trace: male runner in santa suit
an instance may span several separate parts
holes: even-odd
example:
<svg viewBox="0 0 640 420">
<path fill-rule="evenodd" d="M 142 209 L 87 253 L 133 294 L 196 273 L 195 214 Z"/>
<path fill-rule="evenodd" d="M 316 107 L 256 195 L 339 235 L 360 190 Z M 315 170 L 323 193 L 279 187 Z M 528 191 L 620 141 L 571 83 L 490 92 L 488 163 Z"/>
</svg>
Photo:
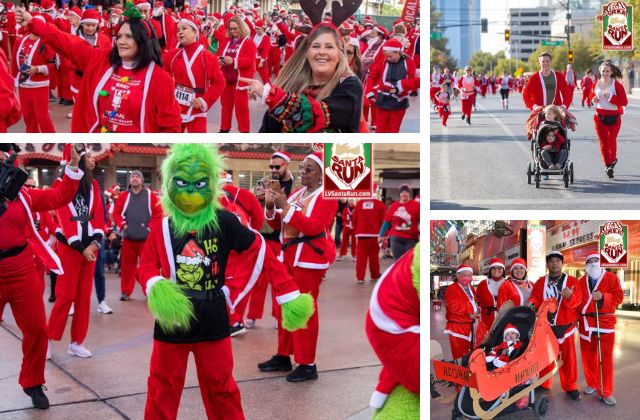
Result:
<svg viewBox="0 0 640 420">
<path fill-rule="evenodd" d="M 253 38 L 253 41 L 256 46 L 256 65 L 257 71 L 263 83 L 268 83 L 270 79 L 269 74 L 268 60 L 271 47 L 269 37 L 265 32 L 265 24 L 263 20 L 257 19 L 254 23 L 256 33 Z"/>
<path fill-rule="evenodd" d="M 446 309 L 445 317 L 447 321 L 446 327 L 444 333 L 449 335 L 450 346 L 453 359 L 457 359 L 465 355 L 471 348 L 473 344 L 477 319 L 480 318 L 480 308 L 477 302 L 477 296 L 475 291 L 471 284 L 473 273 L 473 269 L 467 265 L 462 264 L 456 270 L 457 281 L 450 285 L 445 292 L 444 298 Z"/>
<path fill-rule="evenodd" d="M 382 201 L 374 198 L 358 200 L 353 215 L 353 223 L 357 240 L 356 269 L 356 280 L 359 284 L 364 282 L 368 259 L 369 267 L 370 278 L 374 281 L 380 277 L 380 266 L 379 255 L 380 249 L 377 240 L 386 212 L 386 207 Z M 378 186 L 374 183 L 374 193 Z"/>
<path fill-rule="evenodd" d="M 3 51 L 6 57 L 12 57 L 15 46 L 15 42 L 17 34 L 15 12 L 15 7 L 14 3 L 7 3 L 9 4 L 0 3 L 0 47 Z"/>
<path fill-rule="evenodd" d="M 479 304 L 482 310 L 482 321 L 484 324 L 486 329 L 489 330 L 492 326 L 497 308 L 497 299 L 499 290 L 505 280 L 505 266 L 503 261 L 499 258 L 494 258 L 490 260 L 487 278 L 479 283 L 476 289 Z"/>
<path fill-rule="evenodd" d="M 285 62 L 287 62 L 292 55 L 295 50 L 295 47 L 299 37 L 304 36 L 303 34 L 294 28 L 291 31 L 283 19 L 287 19 L 288 20 L 292 18 L 287 17 L 275 20 L 276 25 L 280 31 L 286 39 L 285 52 Z"/>
<path fill-rule="evenodd" d="M 522 95 L 525 106 L 532 111 L 534 106 L 545 106 L 551 104 L 560 106 L 566 110 L 571 104 L 572 97 L 563 74 L 555 71 L 551 69 L 551 55 L 547 52 L 543 52 L 538 58 L 540 70 L 532 75 L 524 87 Z M 555 94 L 549 95 L 546 93 L 552 89 Z"/>
<path fill-rule="evenodd" d="M 182 125 L 182 132 L 187 131 L 191 133 L 207 133 L 207 111 L 213 106 L 220 96 L 224 87 L 224 77 L 220 69 L 217 57 L 208 50 L 199 42 L 200 32 L 197 23 L 190 17 L 183 17 L 178 24 L 178 37 L 181 47 L 172 49 L 163 55 L 164 69 L 175 79 L 175 95 L 181 109 Z"/>
<path fill-rule="evenodd" d="M 0 301 L 1 308 L 8 302 L 23 337 L 22 341 L 23 361 L 18 380 L 24 391 L 31 397 L 34 407 L 44 409 L 49 407 L 49 402 L 43 391 L 46 351 L 47 353 L 47 329 L 43 299 L 44 287 L 44 280 L 39 278 L 36 270 L 35 257 L 43 261 L 47 268 L 62 275 L 62 266 L 58 257 L 37 233 L 32 216 L 33 212 L 53 210 L 65 205 L 72 200 L 83 174 L 77 167 L 80 157 L 74 153 L 70 162 L 66 168 L 61 182 L 54 188 L 46 190 L 22 188 L 18 197 L 14 201 L 5 202 L 6 210 L 0 217 Z M 0 161 L 5 161 L 12 149 L 11 143 L 0 143 Z"/>
<path fill-rule="evenodd" d="M 164 7 L 164 3 L 161 1 L 157 1 L 153 3 L 152 20 L 158 22 L 162 32 L 156 33 L 162 52 L 164 53 L 174 48 L 177 42 L 176 31 L 176 24 L 171 17 L 166 14 Z"/>
<path fill-rule="evenodd" d="M 547 267 L 549 271 L 548 275 L 540 277 L 534 285 L 529 301 L 537 310 L 544 301 L 552 298 L 558 301 L 557 312 L 548 314 L 551 326 L 561 326 L 566 327 L 563 335 L 558 341 L 562 355 L 563 364 L 560 368 L 560 380 L 562 388 L 573 400 L 580 400 L 580 394 L 577 390 L 577 368 L 574 333 L 578 332 L 574 324 L 578 317 L 578 310 L 581 300 L 581 291 L 575 278 L 562 272 L 562 268 L 564 257 L 560 251 L 553 251 L 546 255 Z M 546 389 L 551 389 L 552 383 L 552 377 L 540 386 Z M 544 376 L 553 369 L 553 364 L 541 371 L 540 376 Z"/>
<path fill-rule="evenodd" d="M 615 340 L 616 308 L 623 301 L 624 297 L 619 278 L 612 272 L 606 271 L 600 267 L 600 256 L 597 252 L 586 257 L 586 274 L 581 277 L 578 283 L 582 298 L 579 307 L 580 314 L 579 323 L 580 347 L 583 371 L 587 385 L 583 392 L 587 394 L 592 394 L 597 391 L 598 395 L 604 403 L 611 406 L 617 404 L 613 394 L 613 380 L 614 376 L 613 349 Z M 598 352 L 599 345 L 602 359 L 602 385 L 600 381 L 600 362 Z"/>
</svg>

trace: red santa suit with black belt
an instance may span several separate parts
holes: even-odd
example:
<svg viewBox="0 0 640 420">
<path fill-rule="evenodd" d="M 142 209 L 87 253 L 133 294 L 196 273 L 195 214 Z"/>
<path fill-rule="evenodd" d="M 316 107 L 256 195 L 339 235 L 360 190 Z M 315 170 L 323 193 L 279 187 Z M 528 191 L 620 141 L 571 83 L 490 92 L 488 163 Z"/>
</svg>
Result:
<svg viewBox="0 0 640 420">
<path fill-rule="evenodd" d="M 414 258 L 419 258 L 412 249 L 406 253 L 385 272 L 376 285 L 373 291 L 366 320 L 366 326 L 367 336 L 377 356 L 383 364 L 378 384 L 371 398 L 370 405 L 375 408 L 381 408 L 389 395 L 396 385 L 401 385 L 413 394 L 420 394 L 420 299 L 412 280 L 412 262 Z"/>
<path fill-rule="evenodd" d="M 58 277 L 56 288 L 56 301 L 53 307 L 49 318 L 48 331 L 49 338 L 57 341 L 61 340 L 66 324 L 70 307 L 74 305 L 74 314 L 71 327 L 71 343 L 82 344 L 86 336 L 89 324 L 90 300 L 96 261 L 87 261 L 82 252 L 94 241 L 100 243 L 104 235 L 104 210 L 98 182 L 94 179 L 91 187 L 87 194 L 83 194 L 78 190 L 71 202 L 57 210 L 58 227 L 56 233 L 58 241 L 58 251 L 64 270 L 64 274 Z"/>
<path fill-rule="evenodd" d="M 277 77 L 279 73 L 281 65 L 281 60 L 282 50 L 278 42 L 279 35 L 279 31 L 276 26 L 277 25 L 272 24 L 267 32 L 269 39 L 270 46 L 268 58 L 267 63 L 270 75 L 270 76 Z"/>
<path fill-rule="evenodd" d="M 551 325 L 569 325 L 563 337 L 558 339 L 559 347 L 562 353 L 563 365 L 560 369 L 560 380 L 562 388 L 565 392 L 577 390 L 577 367 L 575 347 L 575 339 L 572 335 L 578 331 L 574 324 L 578 317 L 578 309 L 581 299 L 581 293 L 575 278 L 564 273 L 556 286 L 551 285 L 548 276 L 542 276 L 535 282 L 529 302 L 534 304 L 535 308 L 539 308 L 543 301 L 552 298 L 558 299 L 558 308 L 555 314 L 549 314 Z M 560 295 L 563 288 L 569 288 L 573 290 L 572 296 L 568 300 Z M 545 388 L 550 389 L 552 385 L 552 378 L 549 378 L 546 382 L 541 385 Z M 541 371 L 540 376 L 543 376 L 553 369 L 551 365 Z"/>
<path fill-rule="evenodd" d="M 198 318 L 191 323 L 189 331 L 175 334 L 164 333 L 156 324 L 154 335 L 145 418 L 176 418 L 183 388 L 189 353 L 193 351 L 205 409 L 209 418 L 244 419 L 239 390 L 232 375 L 233 363 L 228 312 L 233 312 L 241 300 L 248 296 L 262 269 L 271 271 L 276 281 L 274 285 L 280 304 L 285 303 L 299 296 L 300 292 L 283 266 L 276 259 L 260 235 L 242 225 L 236 215 L 224 210 L 217 210 L 219 229 L 190 234 L 181 237 L 174 232 L 171 219 L 165 216 L 160 227 L 151 231 L 144 251 L 140 268 L 140 276 L 148 294 L 154 284 L 159 281 L 172 281 L 180 284 L 194 304 Z M 200 265 L 204 274 L 200 280 L 193 282 L 190 276 L 183 276 L 181 265 Z M 233 250 L 244 263 L 233 265 L 233 279 L 229 279 L 227 275 L 231 269 L 229 257 Z"/>
<path fill-rule="evenodd" d="M 593 119 L 596 133 L 600 143 L 600 148 L 603 161 L 606 167 L 614 163 L 617 159 L 617 138 L 621 125 L 621 117 L 624 113 L 624 107 L 628 105 L 628 101 L 624 87 L 619 81 L 615 80 L 610 86 L 603 88 L 600 83 L 595 84 L 589 96 L 589 102 L 593 104 L 594 98 L 598 97 L 598 101 L 596 107 Z M 617 116 L 615 123 L 608 125 L 604 124 L 602 117 L 608 117 Z M 604 98 L 607 94 L 609 99 Z"/>
<path fill-rule="evenodd" d="M 7 59 L 4 52 L 0 51 L 0 133 L 6 133 L 8 128 L 17 123 L 21 118 L 21 108 L 20 103 L 14 91 L 14 79 L 11 75 L 8 65 Z"/>
<path fill-rule="evenodd" d="M 493 323 L 498 306 L 497 300 L 500 287 L 502 286 L 505 281 L 504 277 L 498 280 L 488 278 L 479 283 L 476 289 L 477 298 L 482 311 L 482 321 L 486 329 L 489 330 Z"/>
<path fill-rule="evenodd" d="M 270 45 L 269 35 L 264 33 L 261 35 L 257 34 L 253 36 L 253 41 L 256 46 L 256 68 L 259 75 L 263 83 L 268 83 L 270 79 L 268 62 L 270 51 L 271 46 Z"/>
<path fill-rule="evenodd" d="M 309 293 L 315 298 L 316 308 L 305 329 L 290 332 L 282 328 L 280 311 L 277 312 L 278 324 L 278 355 L 287 356 L 293 354 L 296 363 L 309 365 L 314 363 L 315 359 L 319 327 L 318 306 L 319 289 L 323 275 L 333 262 L 336 254 L 335 244 L 330 235 L 330 228 L 337 210 L 337 200 L 323 199 L 321 187 L 304 197 L 307 187 L 302 187 L 291 194 L 288 199 L 291 208 L 285 215 L 281 212 L 265 213 L 268 224 L 275 230 L 280 230 L 280 238 L 284 249 L 278 257 L 285 265 L 302 293 Z"/>
<path fill-rule="evenodd" d="M 445 317 L 447 321 L 446 327 L 444 333 L 449 335 L 450 345 L 453 359 L 457 359 L 467 354 L 473 346 L 475 331 L 472 331 L 479 321 L 474 322 L 470 315 L 479 312 L 479 307 L 477 300 L 477 296 L 473 287 L 469 285 L 466 291 L 457 281 L 447 288 L 445 292 L 444 298 L 446 309 Z"/>
<path fill-rule="evenodd" d="M 474 87 L 479 86 L 480 82 L 472 75 L 468 76 L 464 75 L 458 78 L 458 88 L 461 89 L 461 100 L 462 114 L 469 118 L 470 118 L 472 111 L 472 107 L 474 102 L 475 92 Z"/>
<path fill-rule="evenodd" d="M 175 79 L 175 96 L 180 106 L 182 121 L 182 131 L 205 133 L 207 129 L 207 112 L 219 98 L 225 85 L 224 78 L 219 65 L 217 57 L 209 51 L 200 43 L 195 42 L 176 49 L 172 49 L 163 56 L 164 69 Z M 192 102 L 197 98 L 202 108 L 198 109 L 193 107 Z"/>
<path fill-rule="evenodd" d="M 130 296 L 133 292 L 138 271 L 138 261 L 141 259 L 146 240 L 131 240 L 127 238 L 125 233 L 123 236 L 121 252 L 121 294 Z M 138 193 L 147 195 L 146 201 L 148 204 L 148 222 L 147 229 L 150 230 L 158 225 L 162 217 L 162 209 L 157 195 L 152 193 L 149 188 L 144 188 Z M 120 194 L 115 202 L 112 214 L 114 221 L 120 230 L 124 232 L 127 221 L 127 212 L 131 194 L 130 189 Z"/>
<path fill-rule="evenodd" d="M 353 215 L 353 223 L 357 240 L 356 269 L 356 279 L 364 282 L 368 259 L 369 265 L 369 272 L 372 280 L 380 278 L 380 269 L 378 237 L 383 223 L 386 212 L 386 207 L 382 201 L 377 199 L 365 199 L 357 201 Z"/>
<path fill-rule="evenodd" d="M 229 57 L 233 59 L 232 63 L 222 65 L 221 69 L 225 79 L 225 84 L 221 99 L 221 118 L 220 129 L 227 131 L 231 129 L 233 112 L 235 111 L 239 131 L 247 133 L 250 131 L 248 85 L 244 82 L 239 81 L 238 77 L 252 78 L 255 72 L 256 54 L 256 47 L 252 40 L 248 37 L 235 39 L 230 37 L 224 39 L 220 44 L 218 51 L 220 57 Z"/>
<path fill-rule="evenodd" d="M 0 308 L 9 303 L 17 325 L 23 336 L 22 344 L 23 358 L 20 374 L 18 379 L 21 386 L 27 388 L 44 384 L 45 359 L 47 348 L 47 330 L 44 305 L 42 297 L 44 292 L 44 282 L 38 275 L 36 268 L 36 257 L 49 269 L 58 274 L 64 273 L 58 256 L 37 233 L 32 214 L 36 212 L 52 210 L 65 205 L 72 199 L 78 186 L 78 182 L 82 177 L 82 171 L 75 172 L 66 167 L 62 181 L 51 189 L 45 190 L 22 188 L 17 199 L 7 203 L 7 210 L 0 218 L 0 252 L 15 251 L 16 255 L 0 258 Z"/>
<path fill-rule="evenodd" d="M 54 70 L 55 53 L 43 39 L 34 35 L 27 35 L 16 39 L 13 64 L 13 73 L 18 89 L 25 125 L 26 133 L 54 133 L 55 129 L 49 111 L 49 97 L 50 75 Z M 22 72 L 22 68 L 38 68 L 36 75 L 29 76 Z M 45 24 L 42 20 L 34 18 L 35 22 Z"/>
<path fill-rule="evenodd" d="M 533 74 L 529 79 L 523 90 L 523 100 L 526 107 L 530 110 L 535 106 L 544 106 L 551 104 L 560 106 L 563 105 L 568 109 L 571 104 L 571 96 L 564 77 L 562 73 L 551 70 L 550 75 L 554 76 L 555 84 L 555 88 L 553 98 L 548 98 L 543 78 L 540 71 Z"/>
<path fill-rule="evenodd" d="M 589 276 L 585 274 L 578 282 L 578 286 L 581 292 L 581 301 L 578 308 L 580 312 L 579 321 L 580 349 L 583 369 L 587 386 L 596 389 L 600 397 L 608 397 L 612 395 L 614 378 L 613 350 L 615 339 L 615 327 L 617 320 L 615 313 L 617 306 L 622 303 L 624 296 L 619 279 L 614 273 L 603 270 L 592 288 L 590 284 Z M 596 302 L 592 297 L 594 291 L 600 291 L 603 296 L 602 304 L 597 307 L 600 333 L 598 338 L 598 325 L 596 321 Z M 602 359 L 603 395 L 601 395 L 601 387 L 599 371 L 598 347 L 600 343 Z"/>
</svg>

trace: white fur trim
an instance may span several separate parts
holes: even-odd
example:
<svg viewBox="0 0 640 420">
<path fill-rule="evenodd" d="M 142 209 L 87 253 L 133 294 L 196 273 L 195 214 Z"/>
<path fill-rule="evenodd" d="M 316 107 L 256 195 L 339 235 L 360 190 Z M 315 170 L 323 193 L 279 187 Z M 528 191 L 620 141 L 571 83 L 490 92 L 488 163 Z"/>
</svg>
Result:
<svg viewBox="0 0 640 420">
<path fill-rule="evenodd" d="M 468 272 L 473 273 L 473 269 L 470 267 L 462 267 L 455 272 L 457 273 Z"/>
<path fill-rule="evenodd" d="M 453 332 L 449 330 L 445 329 L 444 332 L 444 334 L 446 334 L 463 339 L 467 341 L 471 341 L 471 333 L 469 336 L 465 336 L 461 334 Z"/>
<path fill-rule="evenodd" d="M 285 154 L 279 151 L 275 151 L 272 156 L 274 156 L 279 157 L 288 162 L 290 162 L 290 157 L 289 157 Z M 269 84 L 265 85 L 265 90 L 268 85 L 270 90 L 270 85 Z M 265 96 L 267 96 L 266 94 Z"/>
<path fill-rule="evenodd" d="M 494 366 L 498 367 L 499 368 L 504 366 L 508 363 L 506 363 L 501 360 L 496 358 L 493 362 Z"/>
<path fill-rule="evenodd" d="M 241 300 L 247 296 L 255 285 L 261 273 L 263 268 L 266 251 L 266 243 L 263 237 L 255 230 L 251 229 L 256 235 L 256 240 L 261 240 L 260 248 L 256 260 L 255 264 L 248 282 L 243 290 L 238 296 L 233 304 L 232 309 L 234 310 Z"/>
<path fill-rule="evenodd" d="M 283 295 L 277 296 L 276 295 L 276 300 L 279 305 L 281 305 L 288 302 L 293 300 L 300 296 L 301 294 L 299 290 L 297 290 Z"/>
<path fill-rule="evenodd" d="M 386 401 L 388 397 L 388 394 L 385 394 L 380 392 L 376 390 L 372 394 L 369 406 L 378 409 L 382 408 Z"/>
<path fill-rule="evenodd" d="M 147 280 L 145 288 L 146 295 L 149 296 L 151 289 L 157 282 L 165 280 L 162 276 L 154 276 Z"/>
<path fill-rule="evenodd" d="M 290 206 L 290 208 L 284 216 L 282 220 L 285 223 L 289 223 L 291 220 L 296 210 L 294 206 Z"/>
<path fill-rule="evenodd" d="M 393 47 L 382 47 L 383 51 L 395 52 L 399 52 L 403 50 L 401 48 Z"/>
<path fill-rule="evenodd" d="M 80 22 L 81 24 L 86 23 L 93 24 L 97 24 L 99 23 L 98 19 L 92 19 L 86 18 L 88 19 L 81 19 Z"/>
<path fill-rule="evenodd" d="M 324 164 L 317 156 L 313 154 L 308 154 L 303 160 L 310 159 L 317 163 L 321 169 L 323 168 Z"/>
<path fill-rule="evenodd" d="M 266 98 L 268 97 L 271 90 L 271 86 L 270 83 L 266 83 L 268 84 L 264 85 L 262 99 L 261 97 L 261 101 L 263 105 L 266 104 Z M 290 160 L 286 159 L 284 159 L 288 161 Z"/>
<path fill-rule="evenodd" d="M 79 168 L 75 171 L 71 170 L 68 165 L 66 166 L 64 171 L 65 175 L 74 180 L 81 180 L 84 174 L 84 172 L 80 169 Z"/>
</svg>

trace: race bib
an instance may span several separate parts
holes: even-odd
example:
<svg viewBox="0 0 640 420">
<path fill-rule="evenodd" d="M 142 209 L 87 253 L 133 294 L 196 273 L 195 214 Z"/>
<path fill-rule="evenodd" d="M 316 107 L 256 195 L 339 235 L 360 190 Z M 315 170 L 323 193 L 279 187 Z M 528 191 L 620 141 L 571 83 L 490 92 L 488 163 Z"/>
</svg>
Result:
<svg viewBox="0 0 640 420">
<path fill-rule="evenodd" d="M 175 91 L 175 97 L 177 101 L 180 105 L 186 106 L 190 106 L 195 98 L 195 90 L 182 86 L 176 86 Z"/>
<path fill-rule="evenodd" d="M 363 204 L 363 209 L 368 210 L 369 210 L 373 209 L 374 205 L 374 203 L 372 202 L 366 202 L 364 203 Z"/>
</svg>

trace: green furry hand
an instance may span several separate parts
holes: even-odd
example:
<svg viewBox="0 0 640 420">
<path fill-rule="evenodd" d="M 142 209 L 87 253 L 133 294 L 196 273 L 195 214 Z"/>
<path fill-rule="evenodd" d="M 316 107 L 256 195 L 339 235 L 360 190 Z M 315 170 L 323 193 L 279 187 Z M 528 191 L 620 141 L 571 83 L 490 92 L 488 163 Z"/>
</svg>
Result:
<svg viewBox="0 0 640 420">
<path fill-rule="evenodd" d="M 410 392 L 402 386 L 398 385 L 393 390 L 382 408 L 375 411 L 373 418 L 373 420 L 408 420 L 413 419 L 418 420 L 420 417 L 420 396 Z"/>
<path fill-rule="evenodd" d="M 294 299 L 281 305 L 282 323 L 283 328 L 289 331 L 294 331 L 306 327 L 308 321 L 315 311 L 315 305 L 313 297 L 309 294 L 302 294 Z"/>
<path fill-rule="evenodd" d="M 173 333 L 188 331 L 190 327 L 190 321 L 195 318 L 193 305 L 189 298 L 185 295 L 181 287 L 170 280 L 162 280 L 154 284 L 151 288 L 147 302 L 149 309 L 163 331 L 168 334 L 175 334 Z"/>
</svg>

